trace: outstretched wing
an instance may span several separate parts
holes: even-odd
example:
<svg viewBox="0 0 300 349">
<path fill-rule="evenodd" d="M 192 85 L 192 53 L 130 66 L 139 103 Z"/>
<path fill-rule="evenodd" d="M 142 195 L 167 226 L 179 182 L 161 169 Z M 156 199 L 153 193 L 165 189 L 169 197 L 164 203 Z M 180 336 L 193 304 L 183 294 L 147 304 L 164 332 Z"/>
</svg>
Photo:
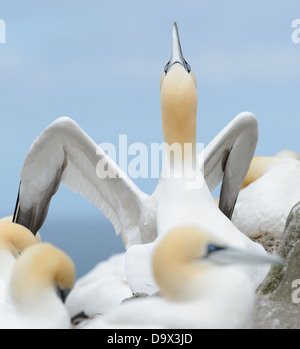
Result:
<svg viewBox="0 0 300 349">
<path fill-rule="evenodd" d="M 200 166 L 210 190 L 213 191 L 222 180 L 222 185 L 219 206 L 222 212 L 230 219 L 231 219 L 235 204 L 244 179 L 247 173 L 254 155 L 258 139 L 258 128 L 256 116 L 248 112 L 244 112 L 235 117 L 209 144 L 198 156 Z"/>
<path fill-rule="evenodd" d="M 112 223 L 118 235 L 122 231 L 125 235 L 127 247 L 133 244 L 141 242 L 139 226 L 140 212 L 147 195 L 140 191 L 128 177 L 104 151 L 70 118 L 64 117 L 57 120 L 44 130 L 40 136 L 33 144 L 26 158 L 22 171 L 18 199 L 15 211 L 14 222 L 24 225 L 35 234 L 43 224 L 46 217 L 52 196 L 56 193 L 61 182 L 71 190 L 80 194 L 98 207 Z"/>
</svg>

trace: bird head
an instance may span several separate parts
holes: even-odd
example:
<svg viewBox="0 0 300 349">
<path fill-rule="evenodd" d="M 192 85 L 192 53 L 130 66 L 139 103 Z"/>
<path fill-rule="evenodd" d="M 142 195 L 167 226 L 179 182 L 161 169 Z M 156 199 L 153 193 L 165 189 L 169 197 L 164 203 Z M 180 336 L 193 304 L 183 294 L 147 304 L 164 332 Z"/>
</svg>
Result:
<svg viewBox="0 0 300 349">
<path fill-rule="evenodd" d="M 277 256 L 229 246 L 217 238 L 211 233 L 194 226 L 183 226 L 170 231 L 161 241 L 154 252 L 153 261 L 153 269 L 155 278 L 160 288 L 162 293 L 166 298 L 177 301 L 181 301 L 193 299 L 199 297 L 211 287 L 221 287 L 218 283 L 218 273 L 223 271 L 222 267 L 240 264 L 282 264 L 282 260 Z"/>
<path fill-rule="evenodd" d="M 75 267 L 72 259 L 59 249 L 48 243 L 40 243 L 26 249 L 22 255 L 18 259 L 14 267 L 11 278 L 11 288 L 12 298 L 19 307 L 26 309 L 38 303 L 38 299 L 50 293 L 56 293 L 63 302 L 75 283 Z"/>
<path fill-rule="evenodd" d="M 177 25 L 175 22 L 173 28 L 173 41 L 171 58 L 165 66 L 162 73 L 160 82 L 162 119 L 164 137 L 167 144 L 171 145 L 175 143 L 185 144 L 186 143 L 192 143 L 196 141 L 196 123 L 197 101 L 197 88 L 196 79 L 191 67 L 184 58 L 182 52 Z"/>
</svg>

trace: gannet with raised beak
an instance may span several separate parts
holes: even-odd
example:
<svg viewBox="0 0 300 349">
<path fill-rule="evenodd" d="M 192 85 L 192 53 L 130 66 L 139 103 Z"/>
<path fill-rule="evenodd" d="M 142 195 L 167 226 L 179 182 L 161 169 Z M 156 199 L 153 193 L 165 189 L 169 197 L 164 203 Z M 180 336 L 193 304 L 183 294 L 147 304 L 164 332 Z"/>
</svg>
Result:
<svg viewBox="0 0 300 349">
<path fill-rule="evenodd" d="M 260 156 L 254 157 L 248 172 L 243 183 L 242 188 L 237 201 L 232 219 L 233 223 L 243 232 L 252 238 L 256 238 L 265 234 L 269 234 L 274 238 L 280 239 L 284 231 L 287 218 L 291 210 L 300 200 L 300 158 L 297 153 L 289 151 L 284 151 L 272 157 L 266 157 Z"/>
<path fill-rule="evenodd" d="M 162 191 L 162 178 L 153 194 L 149 196 L 139 190 L 127 176 L 80 128 L 74 121 L 68 118 L 60 118 L 48 127 L 33 144 L 27 156 L 22 170 L 19 194 L 13 220 L 25 226 L 34 233 L 41 227 L 46 217 L 52 196 L 56 193 L 61 182 L 75 192 L 79 193 L 92 202 L 108 217 L 114 226 L 117 233 L 123 233 L 126 247 L 153 242 L 157 237 L 157 207 Z M 238 193 L 248 169 L 256 147 L 257 139 L 257 120 L 251 113 L 242 113 L 235 118 L 208 146 L 200 157 L 200 166 L 211 190 L 223 179 L 220 201 L 220 209 L 227 217 L 231 217 Z M 164 70 L 161 81 L 162 93 L 163 128 L 166 141 L 170 143 L 175 142 L 183 143 L 190 140 L 191 132 L 194 143 L 196 134 L 196 82 L 191 68 L 183 57 L 176 22 L 173 27 L 173 45 L 171 58 Z M 180 102 L 175 101 L 179 109 L 174 108 L 174 99 L 171 92 L 179 93 L 182 87 L 190 89 L 190 93 L 182 94 Z M 107 164 L 106 171 L 103 177 L 97 175 L 96 170 L 99 159 Z M 176 75 L 183 82 L 181 78 L 185 77 L 186 86 L 177 84 Z M 170 171 L 166 161 L 163 170 L 164 175 Z M 112 176 L 103 178 L 108 172 Z M 174 203 L 180 204 L 174 196 Z M 128 282 L 131 277 L 129 269 L 128 275 Z M 176 111 L 172 116 L 168 113 Z"/>
<path fill-rule="evenodd" d="M 249 328 L 252 324 L 252 314 L 256 297 L 250 276 L 244 273 L 238 264 L 251 264 L 268 263 L 281 264 L 280 258 L 266 254 L 233 247 L 210 233 L 195 226 L 182 226 L 168 232 L 155 249 L 153 256 L 152 265 L 155 278 L 160 288 L 162 297 L 151 297 L 144 299 L 139 299 L 124 303 L 117 309 L 111 312 L 106 317 L 97 317 L 80 325 L 85 329 L 108 328 L 129 328 L 155 326 L 159 328 L 176 329 L 183 328 L 187 329 L 208 328 Z"/>
<path fill-rule="evenodd" d="M 242 249 L 258 251 L 262 254 L 266 253 L 260 245 L 253 242 L 238 230 L 220 209 L 216 205 L 209 188 L 214 182 L 214 175 L 208 176 L 208 183 L 206 183 L 201 166 L 201 157 L 199 163 L 196 153 L 197 88 L 195 78 L 181 53 L 172 58 L 166 66 L 161 79 L 161 99 L 162 121 L 165 141 L 170 146 L 176 142 L 180 151 L 166 155 L 160 186 L 160 196 L 157 205 L 157 225 L 158 239 L 152 243 L 132 246 L 127 250 L 126 269 L 129 284 L 133 292 L 141 292 L 153 294 L 159 290 L 159 286 L 155 282 L 152 272 L 151 263 L 153 251 L 162 237 L 170 231 L 184 225 L 194 225 L 200 229 L 211 232 L 217 237 L 229 244 Z M 268 267 L 247 265 L 242 268 L 251 278 L 254 288 L 260 284 L 268 271 Z M 235 178 L 235 171 L 239 171 L 240 163 L 235 163 L 231 155 L 236 151 L 232 150 L 227 159 L 228 171 L 227 178 L 225 174 L 222 192 Z M 253 132 L 244 137 L 240 134 L 231 135 L 231 139 L 247 139 L 249 147 L 255 148 L 258 133 Z M 224 134 L 220 133 L 215 142 L 220 144 L 220 149 L 213 150 L 221 156 L 226 152 L 226 147 L 220 139 L 224 140 Z M 256 125 L 256 117 L 248 112 L 239 117 L 251 125 Z M 164 175 L 165 169 L 169 170 L 169 176 Z M 232 127 L 228 126 L 228 133 L 233 132 Z M 210 173 L 204 166 L 204 172 Z M 240 145 L 240 152 L 244 148 Z M 208 153 L 213 151 L 210 147 Z"/>
<path fill-rule="evenodd" d="M 0 305 L 0 328 L 5 329 L 67 329 L 71 327 L 70 317 L 66 308 L 63 303 L 72 288 L 75 281 L 75 267 L 73 261 L 62 251 L 48 243 L 40 243 L 27 248 L 17 260 L 12 272 L 10 284 L 10 291 L 13 304 L 8 304 Z"/>
</svg>

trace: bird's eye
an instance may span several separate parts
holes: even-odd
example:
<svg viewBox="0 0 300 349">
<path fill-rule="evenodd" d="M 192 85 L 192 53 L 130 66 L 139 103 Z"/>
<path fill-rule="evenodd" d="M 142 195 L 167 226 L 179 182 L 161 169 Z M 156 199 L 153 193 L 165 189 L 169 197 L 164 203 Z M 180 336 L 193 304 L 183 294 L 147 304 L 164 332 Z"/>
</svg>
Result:
<svg viewBox="0 0 300 349">
<path fill-rule="evenodd" d="M 208 244 L 207 249 L 207 253 L 208 255 L 217 251 L 223 250 L 225 248 L 223 247 L 212 244 Z"/>
<path fill-rule="evenodd" d="M 190 73 L 191 71 L 191 66 L 185 61 L 187 72 Z"/>
<path fill-rule="evenodd" d="M 169 68 L 170 62 L 169 62 L 165 65 L 164 70 L 165 74 L 167 74 Z"/>
</svg>

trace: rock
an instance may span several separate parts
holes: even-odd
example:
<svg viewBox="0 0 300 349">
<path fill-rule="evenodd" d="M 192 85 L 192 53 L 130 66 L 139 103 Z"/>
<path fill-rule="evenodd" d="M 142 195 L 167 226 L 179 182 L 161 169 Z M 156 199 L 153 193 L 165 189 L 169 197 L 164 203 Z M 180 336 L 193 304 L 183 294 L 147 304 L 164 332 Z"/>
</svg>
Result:
<svg viewBox="0 0 300 349">
<path fill-rule="evenodd" d="M 286 261 L 285 266 L 272 266 L 267 276 L 264 281 L 259 287 L 257 291 L 258 295 L 263 296 L 268 296 L 271 300 L 285 301 L 289 303 L 293 303 L 292 295 L 295 289 L 292 285 L 295 280 L 300 279 L 300 203 L 298 203 L 291 211 L 287 219 L 285 230 L 277 251 L 277 254 Z"/>
<path fill-rule="evenodd" d="M 300 329 L 300 323 L 299 308 L 293 304 L 293 305 L 284 301 L 274 301 L 264 297 L 257 297 L 257 301 L 253 317 L 253 329 Z"/>
<path fill-rule="evenodd" d="M 258 287 L 257 292 L 258 296 L 254 313 L 253 322 L 255 329 L 300 329 L 300 202 L 291 211 L 287 219 L 284 233 L 276 254 L 286 261 L 284 266 L 272 266 L 268 274 L 262 284 Z"/>
<path fill-rule="evenodd" d="M 275 253 L 279 246 L 280 242 L 281 239 L 277 236 L 275 236 L 272 234 L 268 232 L 265 232 L 265 233 L 257 235 L 255 237 L 247 235 L 251 240 L 262 245 L 268 253 Z"/>
</svg>

